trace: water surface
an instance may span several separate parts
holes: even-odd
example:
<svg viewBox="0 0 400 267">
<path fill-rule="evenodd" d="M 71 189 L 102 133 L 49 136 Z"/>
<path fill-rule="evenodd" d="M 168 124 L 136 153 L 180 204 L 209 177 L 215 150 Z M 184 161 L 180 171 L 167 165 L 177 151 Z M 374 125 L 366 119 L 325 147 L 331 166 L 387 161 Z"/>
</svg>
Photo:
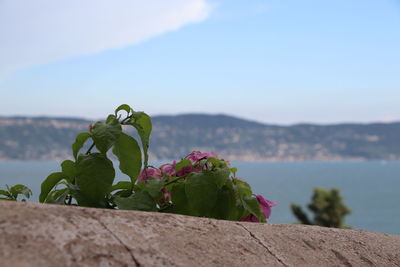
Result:
<svg viewBox="0 0 400 267">
<path fill-rule="evenodd" d="M 274 209 L 269 222 L 274 223 L 293 223 L 295 219 L 290 210 L 290 204 L 294 202 L 303 205 L 308 203 L 312 194 L 312 189 L 317 186 L 327 188 L 335 187 L 341 189 L 345 202 L 352 210 L 352 214 L 346 217 L 346 223 L 355 228 L 394 234 L 400 234 L 400 209 L 398 203 L 400 203 L 400 162 L 285 162 L 272 163 L 240 162 L 232 162 L 232 165 L 238 167 L 238 176 L 249 182 L 255 193 L 264 195 L 268 199 L 279 203 Z M 50 172 L 59 171 L 59 162 L 0 162 L 0 188 L 6 184 L 10 185 L 20 183 L 27 185 L 34 191 L 33 201 L 37 201 L 41 182 Z M 119 179 L 128 179 L 119 174 Z"/>
</svg>

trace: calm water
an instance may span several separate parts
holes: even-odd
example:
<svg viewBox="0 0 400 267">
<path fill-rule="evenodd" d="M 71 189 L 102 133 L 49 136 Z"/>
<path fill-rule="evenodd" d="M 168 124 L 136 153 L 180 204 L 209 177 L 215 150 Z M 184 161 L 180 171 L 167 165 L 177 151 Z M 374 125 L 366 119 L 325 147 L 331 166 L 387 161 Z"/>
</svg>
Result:
<svg viewBox="0 0 400 267">
<path fill-rule="evenodd" d="M 290 203 L 294 202 L 303 205 L 309 202 L 313 187 L 318 186 L 328 188 L 336 187 L 341 189 L 345 202 L 352 210 L 352 214 L 346 217 L 346 223 L 356 228 L 400 235 L 400 162 L 390 162 L 386 163 L 376 162 L 335 162 L 266 163 L 235 162 L 231 164 L 239 168 L 238 175 L 249 182 L 255 193 L 264 195 L 267 199 L 277 202 L 278 206 L 274 207 L 270 223 L 291 223 L 295 221 L 290 210 Z M 0 188 L 7 184 L 13 184 L 22 183 L 30 187 L 35 192 L 32 200 L 36 201 L 40 190 L 40 182 L 51 172 L 59 170 L 59 163 L 55 162 L 1 162 L 0 167 Z"/>
</svg>

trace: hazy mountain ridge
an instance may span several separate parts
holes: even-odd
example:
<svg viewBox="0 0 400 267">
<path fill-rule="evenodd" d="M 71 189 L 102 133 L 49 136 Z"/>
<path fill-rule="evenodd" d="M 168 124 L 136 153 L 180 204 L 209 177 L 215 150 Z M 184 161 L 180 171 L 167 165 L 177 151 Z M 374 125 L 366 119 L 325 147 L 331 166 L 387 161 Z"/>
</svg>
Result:
<svg viewBox="0 0 400 267">
<path fill-rule="evenodd" d="M 236 160 L 385 160 L 395 160 L 400 159 L 400 123 L 347 124 L 327 125 L 301 124 L 289 126 L 268 125 L 224 115 L 187 114 L 175 116 L 153 116 L 153 130 L 150 149 L 151 159 L 179 159 L 194 150 L 213 151 L 227 159 Z M 87 130 L 89 124 L 94 122 L 88 120 L 72 118 L 26 117 L 0 117 L 0 160 L 51 160 L 71 157 L 71 145 L 77 133 Z"/>
</svg>

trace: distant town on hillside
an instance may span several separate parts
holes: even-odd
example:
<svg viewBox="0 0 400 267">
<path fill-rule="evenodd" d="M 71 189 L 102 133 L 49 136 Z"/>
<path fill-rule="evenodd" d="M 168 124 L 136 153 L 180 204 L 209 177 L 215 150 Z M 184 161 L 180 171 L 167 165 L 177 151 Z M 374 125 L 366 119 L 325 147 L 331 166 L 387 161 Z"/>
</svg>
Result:
<svg viewBox="0 0 400 267">
<path fill-rule="evenodd" d="M 301 124 L 289 126 L 272 125 L 259 123 L 224 115 L 187 114 L 174 116 L 154 116 L 150 148 L 151 160 L 180 159 L 194 150 L 207 151 L 212 151 L 229 160 L 258 161 L 300 161 L 319 160 L 323 161 L 344 160 L 400 160 L 400 123 L 346 124 L 329 125 Z M 79 132 L 87 131 L 88 127 L 93 121 L 81 119 L 41 117 L 0 117 L 0 160 L 58 160 L 71 158 L 71 145 Z"/>
</svg>

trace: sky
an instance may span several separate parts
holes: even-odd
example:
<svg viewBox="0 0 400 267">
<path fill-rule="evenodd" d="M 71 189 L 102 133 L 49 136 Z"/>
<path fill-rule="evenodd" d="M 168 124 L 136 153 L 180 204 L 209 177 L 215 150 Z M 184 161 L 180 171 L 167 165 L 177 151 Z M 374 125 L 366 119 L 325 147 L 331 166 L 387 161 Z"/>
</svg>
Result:
<svg viewBox="0 0 400 267">
<path fill-rule="evenodd" d="M 124 103 L 130 104 L 135 110 L 142 110 L 152 115 L 194 113 L 225 114 L 267 123 L 282 124 L 302 123 L 383 122 L 400 121 L 400 0 L 153 0 L 34 0 L 0 0 L 0 116 L 14 115 L 101 118 L 112 112 L 117 105 Z"/>
</svg>

